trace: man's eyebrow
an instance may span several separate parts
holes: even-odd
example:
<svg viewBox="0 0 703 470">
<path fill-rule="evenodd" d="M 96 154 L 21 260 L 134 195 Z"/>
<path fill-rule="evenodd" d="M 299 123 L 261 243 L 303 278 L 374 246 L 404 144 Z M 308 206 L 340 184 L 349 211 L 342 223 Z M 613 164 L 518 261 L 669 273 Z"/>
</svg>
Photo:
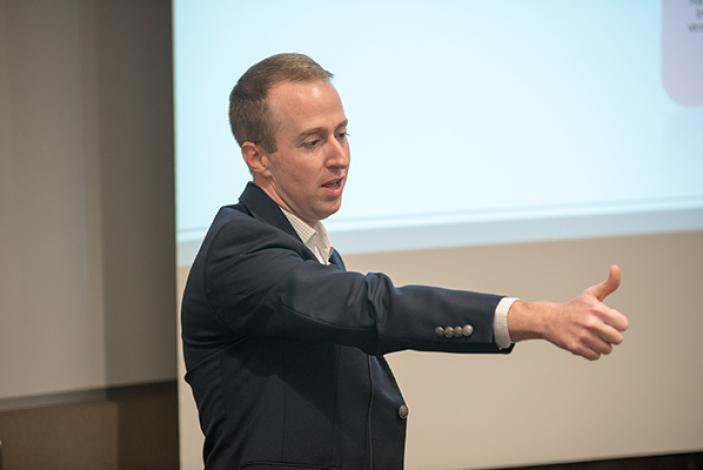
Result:
<svg viewBox="0 0 703 470">
<path fill-rule="evenodd" d="M 309 129 L 302 132 L 298 135 L 298 139 L 300 140 L 310 135 L 321 133 L 324 129 L 320 127 L 316 127 L 318 128 Z"/>
<path fill-rule="evenodd" d="M 311 135 L 322 133 L 324 132 L 324 128 L 320 127 L 316 127 L 316 128 L 309 129 L 302 132 L 298 135 L 298 140 L 301 140 Z M 343 121 L 338 124 L 335 128 L 336 129 L 340 128 L 341 127 L 346 127 L 348 124 L 348 119 L 344 119 Z"/>
</svg>

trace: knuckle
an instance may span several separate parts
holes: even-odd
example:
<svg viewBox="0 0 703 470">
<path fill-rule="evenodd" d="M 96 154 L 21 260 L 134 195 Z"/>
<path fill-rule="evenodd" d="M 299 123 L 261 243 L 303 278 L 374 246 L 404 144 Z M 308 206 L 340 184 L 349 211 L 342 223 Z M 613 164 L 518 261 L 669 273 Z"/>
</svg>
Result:
<svg viewBox="0 0 703 470">
<path fill-rule="evenodd" d="M 607 314 L 605 310 L 602 305 L 603 304 L 597 304 L 592 306 L 589 310 L 589 312 L 591 316 L 591 318 L 595 318 L 599 319 L 603 317 L 607 317 Z"/>
<path fill-rule="evenodd" d="M 592 330 L 597 328 L 600 322 L 599 319 L 592 315 L 587 317 L 584 321 L 584 326 L 587 328 Z"/>
</svg>

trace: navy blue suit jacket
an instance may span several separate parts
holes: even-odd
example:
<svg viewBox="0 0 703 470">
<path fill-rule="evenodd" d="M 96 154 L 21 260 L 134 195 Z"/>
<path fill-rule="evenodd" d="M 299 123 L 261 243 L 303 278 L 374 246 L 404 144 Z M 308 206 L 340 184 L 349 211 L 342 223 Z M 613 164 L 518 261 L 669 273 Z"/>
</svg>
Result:
<svg viewBox="0 0 703 470">
<path fill-rule="evenodd" d="M 277 205 L 259 188 L 250 182 L 236 205 L 223 207 L 216 216 L 191 269 L 182 304 L 182 335 L 188 381 L 192 387 L 205 437 L 204 453 L 205 469 L 277 469 L 401 469 L 403 465 L 406 423 L 403 397 L 383 354 L 406 349 L 469 353 L 510 352 L 496 349 L 492 327 L 494 312 L 500 296 L 421 286 L 395 287 L 385 274 L 345 272 L 342 265 L 322 265 L 301 241 Z M 472 324 L 474 334 L 449 338 L 436 335 L 435 327 Z"/>
</svg>

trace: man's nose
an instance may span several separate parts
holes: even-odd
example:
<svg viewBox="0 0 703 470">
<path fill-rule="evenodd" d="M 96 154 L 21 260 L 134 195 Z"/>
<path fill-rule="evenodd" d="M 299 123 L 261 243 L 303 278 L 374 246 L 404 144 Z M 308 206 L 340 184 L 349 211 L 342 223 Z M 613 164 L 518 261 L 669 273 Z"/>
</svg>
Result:
<svg viewBox="0 0 703 470">
<path fill-rule="evenodd" d="M 330 167 L 338 167 L 345 168 L 349 166 L 349 153 L 348 148 L 344 141 L 341 141 L 335 138 L 336 139 L 330 139 L 330 144 L 327 157 L 327 165 Z"/>
</svg>

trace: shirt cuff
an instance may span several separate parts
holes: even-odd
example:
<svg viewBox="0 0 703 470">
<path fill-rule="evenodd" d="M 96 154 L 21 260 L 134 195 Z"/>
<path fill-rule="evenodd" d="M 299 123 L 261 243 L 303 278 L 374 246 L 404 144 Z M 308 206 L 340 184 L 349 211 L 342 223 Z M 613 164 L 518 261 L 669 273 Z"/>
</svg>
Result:
<svg viewBox="0 0 703 470">
<path fill-rule="evenodd" d="M 512 343 L 509 333 L 508 326 L 508 313 L 513 303 L 520 299 L 513 297 L 503 297 L 496 306 L 493 326 L 496 346 L 500 349 L 507 349 Z"/>
</svg>

